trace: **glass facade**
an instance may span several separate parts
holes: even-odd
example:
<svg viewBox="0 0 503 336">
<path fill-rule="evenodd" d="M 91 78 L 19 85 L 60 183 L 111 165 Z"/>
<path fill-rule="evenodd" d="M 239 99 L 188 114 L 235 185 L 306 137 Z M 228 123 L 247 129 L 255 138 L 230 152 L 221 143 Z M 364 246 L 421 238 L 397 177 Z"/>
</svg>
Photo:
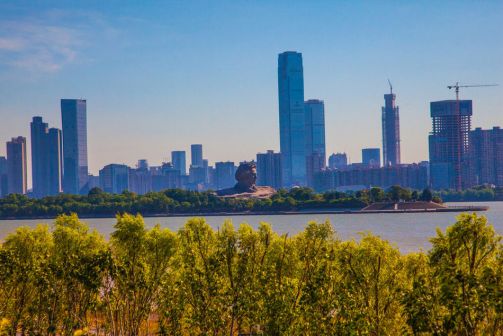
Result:
<svg viewBox="0 0 503 336">
<path fill-rule="evenodd" d="M 203 167 L 203 151 L 202 144 L 192 144 L 191 147 L 191 165 L 195 167 Z"/>
<path fill-rule="evenodd" d="M 129 169 L 126 165 L 118 164 L 109 164 L 99 171 L 99 175 L 100 185 L 103 191 L 109 193 L 113 193 L 117 194 L 129 189 L 129 183 L 128 185 L 129 177 Z"/>
<path fill-rule="evenodd" d="M 8 194 L 26 194 L 27 190 L 27 175 L 26 152 L 26 137 L 19 136 L 19 137 L 10 139 L 12 140 L 7 143 L 7 178 Z"/>
<path fill-rule="evenodd" d="M 48 124 L 43 122 L 42 117 L 33 117 L 31 124 L 31 140 L 32 174 L 33 196 L 39 198 L 51 195 L 55 195 L 61 192 L 62 161 L 61 156 L 61 130 L 54 128 L 48 128 Z"/>
<path fill-rule="evenodd" d="M 378 148 L 366 148 L 362 149 L 362 164 L 366 166 L 379 167 L 380 167 L 381 163 L 380 156 L 380 149 Z"/>
<path fill-rule="evenodd" d="M 63 143 L 63 189 L 64 193 L 77 194 L 81 193 L 86 185 L 88 176 L 87 134 L 86 104 L 86 100 L 74 99 L 62 99 L 61 104 Z"/>
<path fill-rule="evenodd" d="M 184 151 L 172 151 L 171 153 L 172 163 L 174 167 L 174 169 L 179 171 L 181 176 L 182 175 L 186 175 L 186 152 Z"/>
<path fill-rule="evenodd" d="M 280 148 L 282 157 L 283 183 L 284 186 L 300 185 L 306 185 L 306 160 L 305 127 L 304 92 L 303 73 L 302 57 L 301 53 L 287 51 L 278 55 L 278 90 L 279 112 L 280 136 Z"/>
</svg>

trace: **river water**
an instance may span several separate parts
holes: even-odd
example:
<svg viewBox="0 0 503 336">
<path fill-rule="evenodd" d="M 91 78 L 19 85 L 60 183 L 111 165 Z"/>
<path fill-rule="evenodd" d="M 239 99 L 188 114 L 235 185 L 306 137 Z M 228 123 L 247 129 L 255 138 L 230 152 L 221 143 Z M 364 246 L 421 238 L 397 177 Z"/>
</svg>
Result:
<svg viewBox="0 0 503 336">
<path fill-rule="evenodd" d="M 256 228 L 260 222 L 268 222 L 276 232 L 294 234 L 302 230 L 309 221 L 314 220 L 319 222 L 329 220 L 333 225 L 339 237 L 344 240 L 353 239 L 358 239 L 360 232 L 371 232 L 390 242 L 399 248 L 403 253 L 422 250 L 427 251 L 430 247 L 429 238 L 433 237 L 437 227 L 443 230 L 454 222 L 457 213 L 449 212 L 447 213 L 424 213 L 362 214 L 319 214 L 269 215 L 251 216 L 247 215 L 239 216 L 209 216 L 205 219 L 216 230 L 226 219 L 230 219 L 236 227 L 241 223 L 245 222 Z M 482 202 L 475 205 L 489 205 L 489 210 L 479 213 L 486 216 L 499 235 L 503 234 L 503 202 Z M 0 242 L 9 234 L 14 232 L 17 227 L 24 226 L 33 227 L 40 223 L 52 225 L 52 220 L 0 220 Z M 163 227 L 177 230 L 186 222 L 189 217 L 154 217 L 145 219 L 146 226 L 151 227 L 158 223 Z M 114 218 L 83 219 L 92 228 L 96 229 L 107 238 L 113 232 Z M 455 203 L 456 206 L 465 205 L 474 205 L 473 203 Z"/>
</svg>

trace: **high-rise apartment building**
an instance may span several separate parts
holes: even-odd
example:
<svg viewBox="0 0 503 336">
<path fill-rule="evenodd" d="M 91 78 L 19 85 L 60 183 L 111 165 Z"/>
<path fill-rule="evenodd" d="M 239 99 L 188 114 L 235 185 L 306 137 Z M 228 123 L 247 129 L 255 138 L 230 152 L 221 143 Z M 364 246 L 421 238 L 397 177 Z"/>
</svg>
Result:
<svg viewBox="0 0 503 336">
<path fill-rule="evenodd" d="M 445 100 L 445 101 L 430 102 L 430 112 L 432 119 L 432 131 L 429 136 L 429 146 L 430 168 L 431 187 L 436 190 L 443 189 L 450 189 L 461 190 L 469 185 L 468 177 L 468 163 L 469 133 L 471 129 L 472 100 Z"/>
<path fill-rule="evenodd" d="M 21 136 L 12 139 L 7 144 L 7 174 L 8 194 L 26 194 L 27 190 L 27 178 L 26 147 L 26 138 Z"/>
<path fill-rule="evenodd" d="M 371 167 L 379 167 L 381 166 L 380 157 L 380 149 L 378 148 L 366 148 L 362 149 L 362 163 L 364 166 Z"/>
<path fill-rule="evenodd" d="M 469 133 L 469 146 L 470 168 L 470 186 L 486 184 L 492 184 L 496 186 L 503 186 L 503 130 L 499 127 L 494 127 L 493 129 L 485 130 L 477 128 Z"/>
<path fill-rule="evenodd" d="M 8 193 L 8 187 L 7 180 L 8 176 L 7 172 L 8 170 L 7 161 L 6 157 L 2 156 L 0 156 L 0 197 L 5 197 Z"/>
<path fill-rule="evenodd" d="M 49 128 L 47 135 L 47 160 L 48 170 L 47 174 L 48 184 L 48 195 L 56 195 L 62 191 L 62 176 L 63 172 L 62 155 L 62 134 L 60 129 L 54 128 Z"/>
<path fill-rule="evenodd" d="M 287 51 L 278 55 L 278 89 L 280 138 L 280 150 L 282 157 L 282 177 L 284 186 L 300 185 L 306 185 L 306 155 L 305 124 L 304 89 L 302 57 L 301 53 L 291 51 Z"/>
<path fill-rule="evenodd" d="M 191 166 L 196 167 L 203 167 L 203 151 L 202 144 L 192 144 L 191 147 Z"/>
<path fill-rule="evenodd" d="M 281 155 L 280 153 L 276 153 L 275 154 L 273 150 L 269 150 L 265 153 L 257 153 L 257 161 L 256 165 L 257 169 L 257 185 L 262 186 L 270 186 L 276 189 L 282 188 L 282 182 Z"/>
<path fill-rule="evenodd" d="M 334 154 L 330 155 L 328 165 L 330 169 L 341 169 L 347 167 L 348 163 L 347 153 L 332 153 Z"/>
<path fill-rule="evenodd" d="M 186 175 L 186 152 L 184 151 L 172 151 L 171 154 L 171 158 L 174 169 L 178 170 L 180 173 L 180 175 Z"/>
<path fill-rule="evenodd" d="M 43 122 L 41 117 L 33 117 L 30 127 L 31 131 L 31 152 L 32 174 L 32 192 L 35 197 L 42 197 L 47 195 L 48 191 L 47 171 L 48 169 L 46 151 L 47 134 L 48 130 L 48 124 Z"/>
<path fill-rule="evenodd" d="M 33 196 L 38 198 L 50 195 L 55 195 L 61 192 L 62 174 L 62 161 L 61 150 L 62 146 L 61 131 L 55 128 L 48 128 L 48 124 L 43 122 L 42 117 L 34 117 L 30 125 L 31 129 L 32 184 L 33 188 Z"/>
<path fill-rule="evenodd" d="M 399 107 L 395 105 L 396 95 L 392 92 L 392 88 L 390 86 L 390 93 L 384 95 L 385 105 L 382 109 L 382 120 L 383 154 L 383 166 L 401 164 L 400 141 L 399 112 Z"/>
<path fill-rule="evenodd" d="M 101 169 L 99 172 L 100 185 L 102 190 L 108 193 L 121 193 L 126 190 L 129 190 L 129 167 L 125 165 L 121 164 L 109 164 Z"/>
<path fill-rule="evenodd" d="M 235 177 L 236 167 L 233 162 L 215 162 L 215 185 L 216 189 L 223 189 L 233 187 L 236 183 Z"/>
<path fill-rule="evenodd" d="M 306 169 L 307 185 L 312 187 L 314 173 L 319 171 L 325 168 L 326 164 L 325 128 L 324 105 L 324 101 L 312 99 L 305 102 L 305 116 L 306 124 L 305 128 L 306 144 Z"/>
<path fill-rule="evenodd" d="M 61 99 L 61 105 L 63 144 L 63 192 L 71 194 L 79 194 L 86 185 L 88 176 L 87 130 L 87 123 L 86 100 L 76 99 Z"/>
</svg>

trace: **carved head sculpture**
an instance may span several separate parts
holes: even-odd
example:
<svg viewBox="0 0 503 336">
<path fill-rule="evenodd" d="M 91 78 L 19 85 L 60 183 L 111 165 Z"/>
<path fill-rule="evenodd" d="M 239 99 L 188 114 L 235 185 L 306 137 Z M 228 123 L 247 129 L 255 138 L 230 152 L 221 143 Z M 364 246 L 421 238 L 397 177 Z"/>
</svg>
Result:
<svg viewBox="0 0 503 336">
<path fill-rule="evenodd" d="M 251 162 L 243 162 L 238 168 L 235 174 L 235 178 L 238 182 L 236 186 L 241 189 L 250 190 L 254 190 L 257 177 L 256 171 L 256 167 L 255 163 Z"/>
</svg>

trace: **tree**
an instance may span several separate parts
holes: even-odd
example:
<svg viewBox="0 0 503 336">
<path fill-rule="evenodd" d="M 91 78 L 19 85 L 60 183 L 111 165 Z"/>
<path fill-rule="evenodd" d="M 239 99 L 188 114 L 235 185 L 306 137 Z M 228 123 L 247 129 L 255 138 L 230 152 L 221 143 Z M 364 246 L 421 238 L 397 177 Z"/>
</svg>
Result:
<svg viewBox="0 0 503 336">
<path fill-rule="evenodd" d="M 104 280 L 104 299 L 106 306 L 106 314 L 111 332 L 115 335 L 139 335 L 142 324 L 146 323 L 156 303 L 156 299 L 160 293 L 161 285 L 169 273 L 171 259 L 175 253 L 175 235 L 166 229 L 161 229 L 159 225 L 150 230 L 145 230 L 143 218 L 139 215 L 135 216 L 125 214 L 117 216 L 116 230 L 111 237 L 111 247 L 113 259 L 108 275 Z"/>
<path fill-rule="evenodd" d="M 45 303 L 38 300 L 40 296 L 46 289 L 41 287 L 41 279 L 45 279 L 45 270 L 53 242 L 47 226 L 38 225 L 34 230 L 27 227 L 21 227 L 7 237 L 1 247 L 0 252 L 0 316 L 7 318 L 10 322 L 10 335 L 16 335 L 19 329 L 23 333 L 38 334 L 50 332 L 44 319 L 39 310 Z"/>
<path fill-rule="evenodd" d="M 377 237 L 367 234 L 362 237 L 360 243 L 350 242 L 342 243 L 338 252 L 339 268 L 341 275 L 337 290 L 338 302 L 337 317 L 339 324 L 339 334 L 402 335 L 407 330 L 406 319 L 401 302 L 403 292 L 407 285 L 405 263 L 398 250 Z"/>
<path fill-rule="evenodd" d="M 429 255 L 431 265 L 440 285 L 441 304 L 446 308 L 443 327 L 451 333 L 459 334 L 474 335 L 481 333 L 491 333 L 501 327 L 502 316 L 501 305 L 503 294 L 503 275 L 498 272 L 501 261 L 501 237 L 496 235 L 492 226 L 487 225 L 487 219 L 483 216 L 479 217 L 475 214 L 461 214 L 453 226 L 447 228 L 445 234 L 438 229 L 436 237 L 431 239 L 432 245 Z"/>
<path fill-rule="evenodd" d="M 370 190 L 370 200 L 373 202 L 381 202 L 383 201 L 385 197 L 385 193 L 384 192 L 381 188 L 377 187 L 372 187 Z"/>
<path fill-rule="evenodd" d="M 409 201 L 411 198 L 411 191 L 408 189 L 403 188 L 397 185 L 393 185 L 395 186 L 392 186 L 388 189 L 387 196 L 391 201 L 395 202 L 399 202 L 400 200 Z"/>
<path fill-rule="evenodd" d="M 431 202 L 433 198 L 433 195 L 430 189 L 429 188 L 425 188 L 422 192 L 420 196 L 420 200 L 423 201 L 427 202 Z"/>
<path fill-rule="evenodd" d="M 87 327 L 91 324 L 88 320 L 91 310 L 97 308 L 99 291 L 101 286 L 101 281 L 108 263 L 109 255 L 107 246 L 103 237 L 94 230 L 90 232 L 86 224 L 80 221 L 76 214 L 59 216 L 55 221 L 53 236 L 54 245 L 49 260 L 49 272 L 46 285 L 48 290 L 42 298 L 47 302 L 45 310 L 48 316 L 53 316 L 53 325 L 60 327 L 62 334 L 71 334 L 76 330 Z"/>
</svg>

